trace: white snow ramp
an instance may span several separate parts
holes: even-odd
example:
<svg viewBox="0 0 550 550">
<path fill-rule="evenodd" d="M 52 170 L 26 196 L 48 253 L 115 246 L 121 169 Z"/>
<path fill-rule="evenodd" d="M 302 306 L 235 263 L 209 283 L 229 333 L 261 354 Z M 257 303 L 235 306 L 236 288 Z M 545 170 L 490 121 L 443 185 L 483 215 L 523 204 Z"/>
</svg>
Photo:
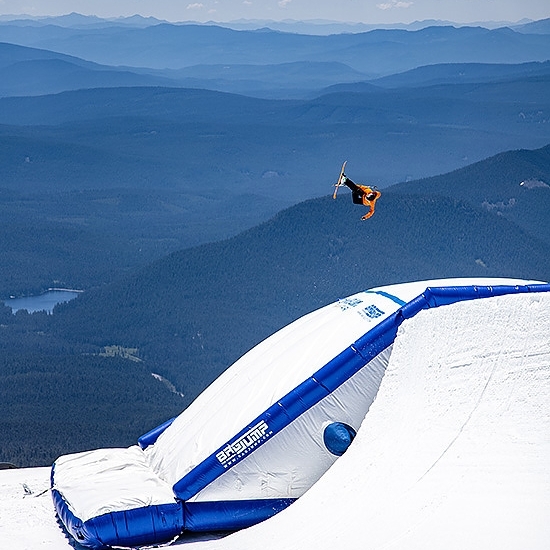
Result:
<svg viewBox="0 0 550 550">
<path fill-rule="evenodd" d="M 485 550 L 489 548 L 546 550 L 550 543 L 550 293 L 504 296 L 465 302 L 420 312 L 401 326 L 378 395 L 348 452 L 295 504 L 268 521 L 215 542 L 197 543 L 197 548 L 230 550 L 285 549 L 404 549 Z"/>
</svg>

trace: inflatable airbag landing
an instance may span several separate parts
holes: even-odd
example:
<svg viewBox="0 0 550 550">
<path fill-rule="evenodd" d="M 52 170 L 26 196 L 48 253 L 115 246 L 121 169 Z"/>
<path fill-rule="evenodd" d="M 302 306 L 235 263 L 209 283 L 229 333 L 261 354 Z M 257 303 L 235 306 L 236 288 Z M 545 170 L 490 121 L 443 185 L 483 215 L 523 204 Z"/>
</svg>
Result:
<svg viewBox="0 0 550 550">
<path fill-rule="evenodd" d="M 451 279 L 398 284 L 370 289 L 340 300 L 300 318 L 257 345 L 223 373 L 184 412 L 141 437 L 135 447 L 98 450 L 59 457 L 51 468 L 52 493 L 57 513 L 70 534 L 83 545 L 93 548 L 162 544 L 186 532 L 233 530 L 253 525 L 279 512 L 308 490 L 349 447 L 379 388 L 399 325 L 418 311 L 460 301 L 514 293 L 550 291 L 547 283 L 509 279 Z"/>
</svg>

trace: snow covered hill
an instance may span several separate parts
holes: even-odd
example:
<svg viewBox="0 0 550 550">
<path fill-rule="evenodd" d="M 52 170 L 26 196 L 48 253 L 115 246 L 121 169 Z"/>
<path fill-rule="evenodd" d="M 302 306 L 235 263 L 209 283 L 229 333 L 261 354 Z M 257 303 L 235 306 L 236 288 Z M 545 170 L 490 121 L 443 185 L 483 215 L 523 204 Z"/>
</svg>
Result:
<svg viewBox="0 0 550 550">
<path fill-rule="evenodd" d="M 510 295 L 464 302 L 421 312 L 401 326 L 379 393 L 350 448 L 307 493 L 287 509 L 263 523 L 220 539 L 178 541 L 177 545 L 191 550 L 328 549 L 470 549 L 496 548 L 541 550 L 547 548 L 550 537 L 550 316 L 550 293 Z M 73 547 L 58 525 L 49 493 L 49 468 L 0 471 L 0 539 L 5 550 L 60 550 Z"/>
</svg>

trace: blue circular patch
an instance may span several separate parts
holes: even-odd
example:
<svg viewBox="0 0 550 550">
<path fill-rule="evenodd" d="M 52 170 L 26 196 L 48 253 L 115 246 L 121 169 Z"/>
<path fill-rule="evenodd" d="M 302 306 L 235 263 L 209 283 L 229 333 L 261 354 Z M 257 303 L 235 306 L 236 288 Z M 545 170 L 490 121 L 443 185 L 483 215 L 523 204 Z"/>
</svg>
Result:
<svg viewBox="0 0 550 550">
<path fill-rule="evenodd" d="M 326 427 L 323 434 L 323 440 L 326 447 L 331 453 L 337 456 L 341 456 L 347 449 L 355 437 L 356 431 L 350 426 L 341 422 L 333 422 Z"/>
</svg>

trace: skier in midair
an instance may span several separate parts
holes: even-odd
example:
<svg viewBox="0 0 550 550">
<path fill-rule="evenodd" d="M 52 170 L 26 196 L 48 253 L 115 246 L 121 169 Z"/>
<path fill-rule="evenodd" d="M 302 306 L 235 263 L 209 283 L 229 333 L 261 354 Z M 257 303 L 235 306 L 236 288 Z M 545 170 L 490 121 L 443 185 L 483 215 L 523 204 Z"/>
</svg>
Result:
<svg viewBox="0 0 550 550">
<path fill-rule="evenodd" d="M 335 185 L 336 188 L 333 195 L 334 200 L 336 197 L 338 188 L 342 186 L 346 186 L 352 191 L 352 202 L 355 204 L 361 204 L 369 208 L 368 212 L 360 218 L 363 220 L 369 219 L 374 214 L 376 202 L 382 194 L 374 187 L 357 184 L 347 177 L 344 172 L 347 161 L 343 164 L 340 176 L 337 183 Z"/>
</svg>

